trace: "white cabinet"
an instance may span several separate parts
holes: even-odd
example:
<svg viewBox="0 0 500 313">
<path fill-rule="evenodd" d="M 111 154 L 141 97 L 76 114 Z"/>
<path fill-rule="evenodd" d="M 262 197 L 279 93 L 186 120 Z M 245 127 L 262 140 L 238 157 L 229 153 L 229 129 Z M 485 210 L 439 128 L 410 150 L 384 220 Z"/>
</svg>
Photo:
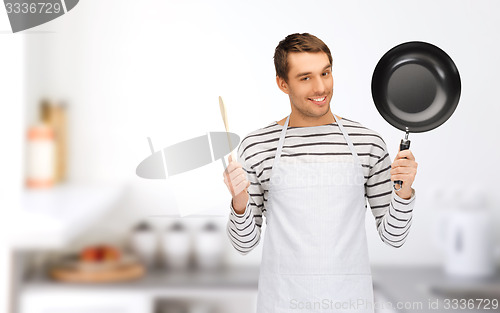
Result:
<svg viewBox="0 0 500 313">
<path fill-rule="evenodd" d="M 138 292 L 130 292 L 106 290 L 108 291 L 97 290 L 87 291 L 78 290 L 61 291 L 63 290 L 53 291 L 34 290 L 22 294 L 20 301 L 19 310 L 20 313 L 153 313 L 153 304 L 147 296 Z"/>
<path fill-rule="evenodd" d="M 259 267 L 231 267 L 218 271 L 209 272 L 201 271 L 187 271 L 183 272 L 175 271 L 151 270 L 141 279 L 129 282 L 106 284 L 85 284 L 54 282 L 46 278 L 40 277 L 26 281 L 21 289 L 19 300 L 19 310 L 15 313 L 147 313 L 256 313 L 257 290 L 259 271 Z"/>
</svg>

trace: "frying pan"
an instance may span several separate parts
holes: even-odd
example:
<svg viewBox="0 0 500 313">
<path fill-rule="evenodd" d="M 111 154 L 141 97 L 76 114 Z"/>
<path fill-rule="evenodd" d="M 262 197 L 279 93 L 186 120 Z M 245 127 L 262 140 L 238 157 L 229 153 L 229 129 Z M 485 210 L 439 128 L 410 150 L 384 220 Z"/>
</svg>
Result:
<svg viewBox="0 0 500 313">
<path fill-rule="evenodd" d="M 376 66 L 373 74 L 371 87 L 373 100 L 377 109 L 384 119 L 393 126 L 405 132 L 405 139 L 401 140 L 400 150 L 409 149 L 410 143 L 408 136 L 411 131 L 415 133 L 429 131 L 443 124 L 454 112 L 458 104 L 461 91 L 461 81 L 457 68 L 451 58 L 441 49 L 429 43 L 417 41 L 413 41 L 400 44 L 391 49 L 383 55 Z M 402 187 L 402 181 L 394 181 L 394 188 L 399 191 Z"/>
</svg>

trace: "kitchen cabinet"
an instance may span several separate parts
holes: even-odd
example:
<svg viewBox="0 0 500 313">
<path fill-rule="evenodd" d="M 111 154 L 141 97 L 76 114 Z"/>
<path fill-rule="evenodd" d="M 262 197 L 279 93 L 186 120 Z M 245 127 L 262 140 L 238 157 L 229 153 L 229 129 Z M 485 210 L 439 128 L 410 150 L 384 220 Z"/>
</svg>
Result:
<svg viewBox="0 0 500 313">
<path fill-rule="evenodd" d="M 65 291 L 53 292 L 49 290 L 34 292 L 30 292 L 23 294 L 20 304 L 20 312 L 27 313 L 109 313 L 152 313 L 151 303 L 148 298 L 141 294 L 134 292 L 109 292 L 103 293 L 97 290 L 90 290 L 83 292 L 74 289 L 70 289 Z"/>
<path fill-rule="evenodd" d="M 134 281 L 108 284 L 82 284 L 55 282 L 43 277 L 34 278 L 25 282 L 20 292 L 20 298 L 19 313 L 76 312 L 92 313 L 111 312 L 123 313 L 128 312 L 140 313 L 145 312 L 183 312 L 232 313 L 236 312 L 245 313 L 254 313 L 256 309 L 257 286 L 259 271 L 258 267 L 232 267 L 214 271 L 205 271 L 197 270 L 185 271 L 151 270 L 143 278 Z M 173 311 L 178 308 L 185 309 L 185 311 Z"/>
</svg>

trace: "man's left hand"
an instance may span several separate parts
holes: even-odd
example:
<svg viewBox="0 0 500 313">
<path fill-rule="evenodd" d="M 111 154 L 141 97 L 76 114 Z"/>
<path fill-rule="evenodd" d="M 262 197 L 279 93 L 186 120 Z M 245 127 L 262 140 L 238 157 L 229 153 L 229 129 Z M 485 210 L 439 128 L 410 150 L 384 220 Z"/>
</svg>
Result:
<svg viewBox="0 0 500 313">
<path fill-rule="evenodd" d="M 415 158 L 410 150 L 402 150 L 404 151 L 399 151 L 391 165 L 391 181 L 396 181 L 398 180 L 403 181 L 403 187 L 398 191 L 396 191 L 396 194 L 403 199 L 410 199 L 412 195 L 412 190 L 411 186 L 414 181 L 417 171 L 418 164 L 415 160 Z M 400 187 L 397 184 L 396 187 Z"/>
</svg>

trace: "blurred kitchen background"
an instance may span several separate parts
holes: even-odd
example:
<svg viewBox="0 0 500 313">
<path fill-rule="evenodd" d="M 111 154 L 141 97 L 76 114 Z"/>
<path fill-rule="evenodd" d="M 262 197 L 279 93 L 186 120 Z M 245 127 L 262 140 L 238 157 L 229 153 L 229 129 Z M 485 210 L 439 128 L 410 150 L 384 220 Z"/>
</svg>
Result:
<svg viewBox="0 0 500 313">
<path fill-rule="evenodd" d="M 500 70 L 500 43 L 498 38 L 500 1 L 398 1 L 168 1 L 82 0 L 71 12 L 49 23 L 12 35 L 6 13 L 0 9 L 1 84 L 2 88 L 1 157 L 2 238 L 0 268 L 2 311 L 28 313 L 55 312 L 169 312 L 254 312 L 262 244 L 246 256 L 239 255 L 232 247 L 225 233 L 230 197 L 223 182 L 221 161 L 209 166 L 215 175 L 205 175 L 185 186 L 184 197 L 199 200 L 198 214 L 180 218 L 179 209 L 183 202 L 171 181 L 141 179 L 135 175 L 135 167 L 151 153 L 147 136 L 157 149 L 212 131 L 224 131 L 218 104 L 218 96 L 225 98 L 231 131 L 243 136 L 282 118 L 290 112 L 289 98 L 276 87 L 273 60 L 274 47 L 287 35 L 296 32 L 311 32 L 330 46 L 333 56 L 334 94 L 331 110 L 381 133 L 394 159 L 403 133 L 389 125 L 378 113 L 371 98 L 370 86 L 373 69 L 383 53 L 399 43 L 416 40 L 433 43 L 448 53 L 458 67 L 462 81 L 462 95 L 456 112 L 444 125 L 430 132 L 410 135 L 411 149 L 420 165 L 414 186 L 418 196 L 411 231 L 404 246 L 397 250 L 381 242 L 373 216 L 367 210 L 366 223 L 374 280 L 376 301 L 387 304 L 376 308 L 378 312 L 434 311 L 448 299 L 490 299 L 467 309 L 472 312 L 497 308 L 500 299 L 499 254 L 500 248 L 498 186 L 500 151 L 498 144 L 498 74 Z"/>
</svg>

